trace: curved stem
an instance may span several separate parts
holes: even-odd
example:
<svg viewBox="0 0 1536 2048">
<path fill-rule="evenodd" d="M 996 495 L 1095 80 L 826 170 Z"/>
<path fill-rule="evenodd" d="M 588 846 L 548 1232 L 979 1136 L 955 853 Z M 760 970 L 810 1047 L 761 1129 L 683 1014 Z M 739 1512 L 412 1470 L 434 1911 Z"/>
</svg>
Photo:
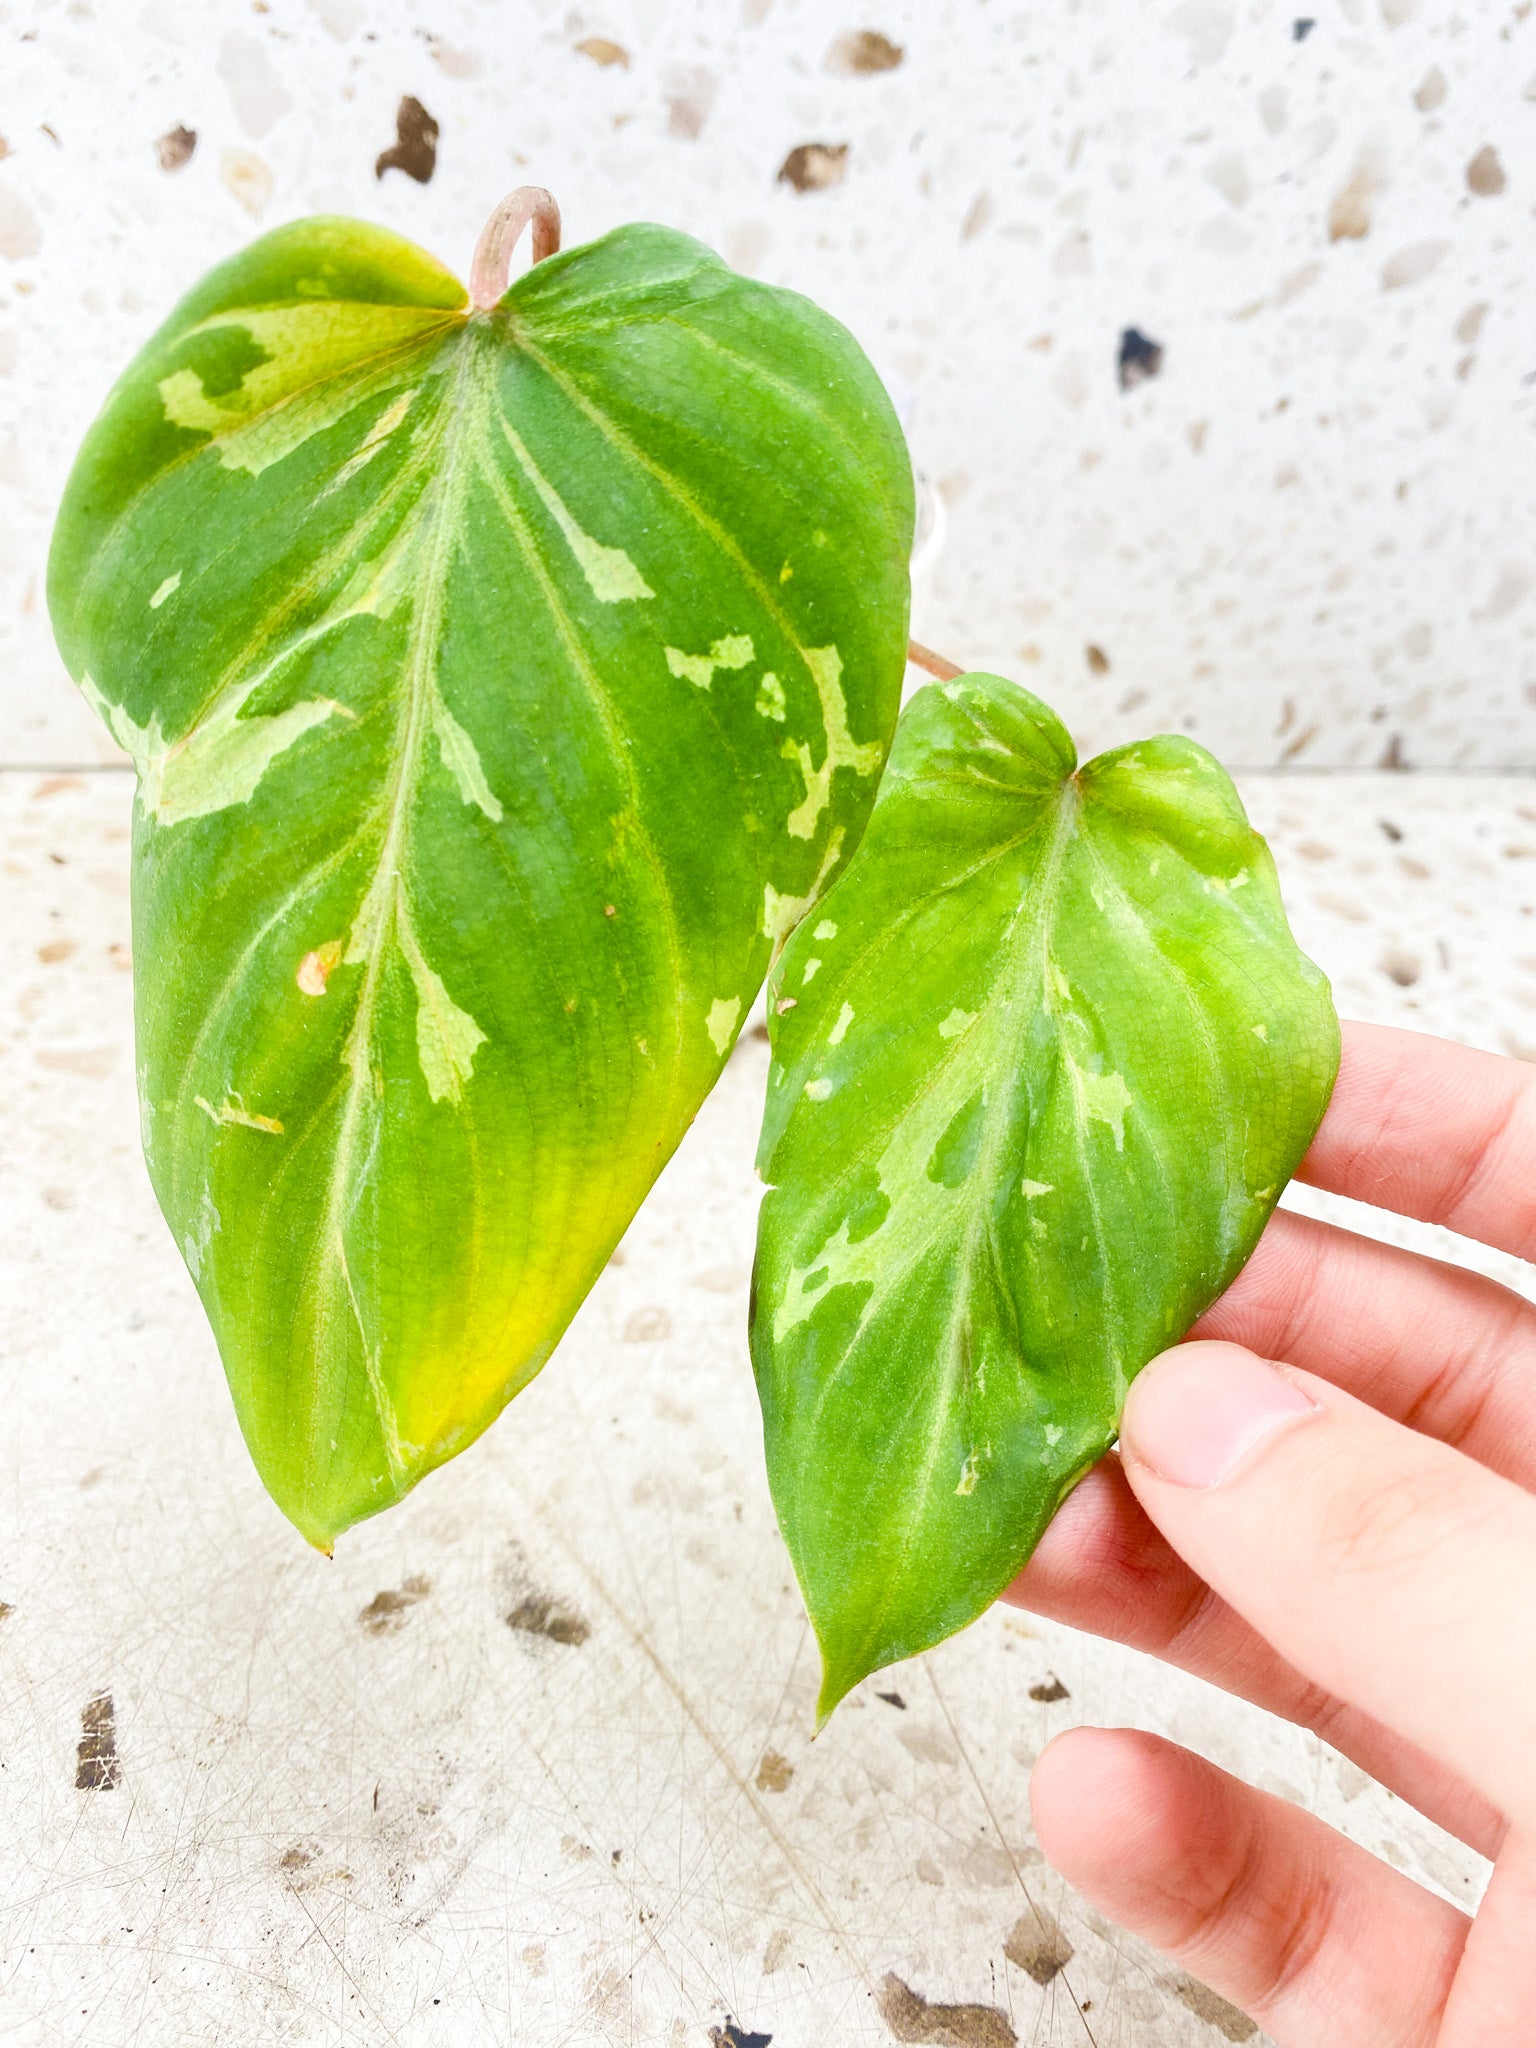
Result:
<svg viewBox="0 0 1536 2048">
<path fill-rule="evenodd" d="M 909 640 L 907 653 L 908 663 L 918 667 L 937 679 L 945 681 L 954 679 L 966 672 L 962 668 L 914 640 Z"/>
<path fill-rule="evenodd" d="M 507 289 L 511 255 L 525 227 L 532 224 L 532 263 L 536 264 L 560 250 L 561 224 L 558 204 L 545 188 L 523 185 L 504 198 L 490 216 L 477 242 L 470 272 L 469 295 L 473 307 L 481 312 L 493 309 Z"/>
</svg>

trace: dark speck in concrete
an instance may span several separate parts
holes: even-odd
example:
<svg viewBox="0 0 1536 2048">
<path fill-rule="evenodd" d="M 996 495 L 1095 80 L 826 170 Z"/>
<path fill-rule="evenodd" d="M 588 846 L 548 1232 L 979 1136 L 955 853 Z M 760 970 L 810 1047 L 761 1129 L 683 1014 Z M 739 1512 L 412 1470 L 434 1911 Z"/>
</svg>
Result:
<svg viewBox="0 0 1536 2048">
<path fill-rule="evenodd" d="M 776 181 L 789 184 L 798 193 L 824 189 L 842 183 L 846 174 L 849 145 L 812 142 L 792 148 L 779 168 Z"/>
<path fill-rule="evenodd" d="M 710 2030 L 710 2041 L 713 2048 L 768 2048 L 773 2038 L 770 2034 L 750 2031 L 728 2015 L 723 2024 Z"/>
<path fill-rule="evenodd" d="M 1117 361 L 1117 375 L 1120 388 L 1125 391 L 1159 374 L 1162 366 L 1164 351 L 1162 344 L 1150 338 L 1134 327 L 1128 327 L 1121 332 Z"/>
<path fill-rule="evenodd" d="M 1292 29 L 1293 40 L 1298 43 L 1305 41 L 1316 26 L 1316 19 L 1312 17 L 1300 17 L 1293 20 Z"/>
<path fill-rule="evenodd" d="M 876 1697 L 898 1710 L 906 1711 L 906 1703 L 900 1691 L 877 1691 Z"/>
<path fill-rule="evenodd" d="M 197 145 L 197 132 L 183 125 L 177 125 L 161 135 L 154 144 L 159 167 L 167 173 L 182 169 L 191 158 Z"/>
<path fill-rule="evenodd" d="M 387 170 L 398 168 L 418 183 L 425 184 L 431 180 L 435 169 L 439 124 L 414 96 L 406 95 L 400 100 L 396 115 L 397 141 L 378 156 L 375 165 L 375 177 L 381 180 Z"/>
<path fill-rule="evenodd" d="M 879 31 L 865 29 L 847 32 L 833 44 L 827 59 L 827 69 L 845 75 L 876 74 L 893 70 L 903 63 L 904 49 Z"/>
<path fill-rule="evenodd" d="M 1041 1703 L 1055 1703 L 1070 1697 L 1069 1691 L 1053 1673 L 1048 1679 L 1029 1688 L 1029 1695 L 1031 1699 Z"/>
</svg>

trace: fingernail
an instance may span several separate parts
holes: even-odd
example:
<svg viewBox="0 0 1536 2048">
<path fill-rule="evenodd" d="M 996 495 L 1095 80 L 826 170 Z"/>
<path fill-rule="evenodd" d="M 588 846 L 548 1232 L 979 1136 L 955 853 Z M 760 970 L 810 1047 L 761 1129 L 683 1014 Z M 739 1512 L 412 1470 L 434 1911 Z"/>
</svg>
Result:
<svg viewBox="0 0 1536 2048">
<path fill-rule="evenodd" d="M 1121 1425 L 1121 1451 L 1171 1484 L 1207 1491 L 1231 1480 L 1276 1431 L 1320 1410 L 1315 1402 L 1275 1367 L 1235 1344 L 1211 1341 L 1178 1346 L 1151 1362 L 1131 1385 Z"/>
</svg>

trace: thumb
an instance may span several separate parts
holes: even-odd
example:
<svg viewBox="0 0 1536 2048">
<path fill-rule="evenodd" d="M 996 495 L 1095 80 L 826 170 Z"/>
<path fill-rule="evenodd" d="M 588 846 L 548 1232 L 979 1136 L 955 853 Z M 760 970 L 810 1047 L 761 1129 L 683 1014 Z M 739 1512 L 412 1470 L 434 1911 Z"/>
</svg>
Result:
<svg viewBox="0 0 1536 2048">
<path fill-rule="evenodd" d="M 1122 1423 L 1121 1453 L 1127 1477 L 1150 1518 L 1204 1580 L 1313 1682 L 1342 1697 L 1455 1769 L 1529 1829 L 1536 1818 L 1536 1499 L 1455 1451 L 1386 1418 L 1311 1374 L 1277 1366 L 1232 1343 L 1195 1341 L 1161 1355 L 1132 1383 Z"/>
</svg>

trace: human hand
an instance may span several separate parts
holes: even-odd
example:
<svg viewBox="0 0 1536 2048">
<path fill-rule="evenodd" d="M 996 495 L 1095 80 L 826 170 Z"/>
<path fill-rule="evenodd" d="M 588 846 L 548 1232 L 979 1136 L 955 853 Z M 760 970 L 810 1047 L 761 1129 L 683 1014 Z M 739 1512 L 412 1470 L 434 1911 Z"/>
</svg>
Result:
<svg viewBox="0 0 1536 2048">
<path fill-rule="evenodd" d="M 1131 1386 L 1119 1446 L 1074 1491 L 1006 1599 L 1157 1655 L 1308 1728 L 1496 1864 L 1475 1922 L 1306 1813 L 1149 1734 L 1080 1728 L 1053 1741 L 1037 1762 L 1030 1791 L 1041 1848 L 1079 1891 L 1258 2020 L 1283 2048 L 1530 2048 L 1536 2025 L 1536 1307 L 1484 1277 L 1279 1211 L 1245 1270 L 1185 1343 L 1152 1364 Z M 1318 1185 L 1536 1259 L 1536 1070 L 1415 1033 L 1346 1025 L 1340 1081 L 1301 1175 Z"/>
</svg>

